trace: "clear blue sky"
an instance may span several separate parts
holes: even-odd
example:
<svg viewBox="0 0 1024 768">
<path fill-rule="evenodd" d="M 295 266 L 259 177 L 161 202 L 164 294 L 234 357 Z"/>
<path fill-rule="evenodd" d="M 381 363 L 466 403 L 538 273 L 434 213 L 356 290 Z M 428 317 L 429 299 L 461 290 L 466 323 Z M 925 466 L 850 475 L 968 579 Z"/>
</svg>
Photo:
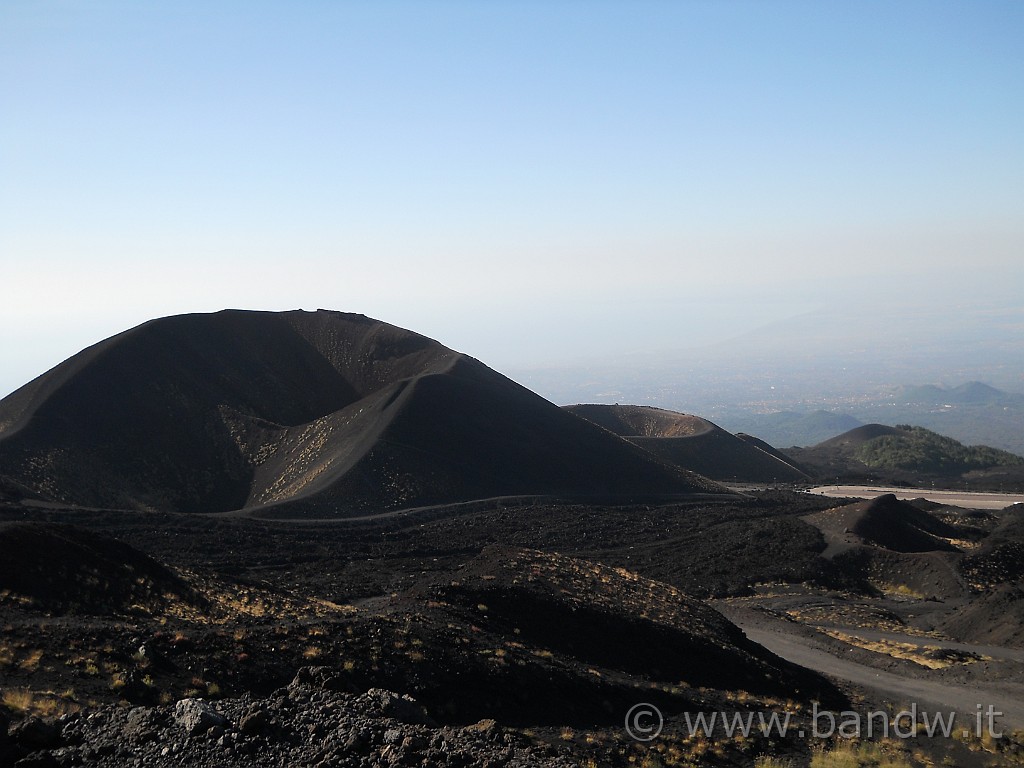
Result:
<svg viewBox="0 0 1024 768">
<path fill-rule="evenodd" d="M 208 2 L 3 0 L 0 20 L 0 396 L 88 344 L 155 316 L 232 307 L 278 309 L 323 307 L 361 312 L 427 333 L 498 368 L 585 354 L 679 347 L 721 339 L 764 322 L 895 284 L 915 294 L 979 303 L 1024 289 L 1024 2 L 1008 2 L 582 2 Z"/>
</svg>

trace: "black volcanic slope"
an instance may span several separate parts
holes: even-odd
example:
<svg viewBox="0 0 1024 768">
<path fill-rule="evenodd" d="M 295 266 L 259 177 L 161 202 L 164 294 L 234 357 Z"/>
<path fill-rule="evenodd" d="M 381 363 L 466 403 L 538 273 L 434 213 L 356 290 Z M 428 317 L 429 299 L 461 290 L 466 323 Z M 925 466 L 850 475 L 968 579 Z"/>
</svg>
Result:
<svg viewBox="0 0 1024 768">
<path fill-rule="evenodd" d="M 968 594 L 965 580 L 957 573 L 962 554 L 956 544 L 963 534 L 947 522 L 909 502 L 899 500 L 891 493 L 809 515 L 802 519 L 821 531 L 828 545 L 821 555 L 836 565 L 848 578 L 882 591 L 905 590 L 941 600 L 960 601 Z"/>
<path fill-rule="evenodd" d="M 756 482 L 807 480 L 807 476 L 779 453 L 754 438 L 739 437 L 700 417 L 647 406 L 585 404 L 566 407 L 568 411 L 601 426 L 670 463 L 716 480 L 734 480 Z"/>
<path fill-rule="evenodd" d="M 835 697 L 836 691 L 828 682 L 778 658 L 750 640 L 720 613 L 669 585 L 642 577 L 630 571 L 553 553 L 497 546 L 489 547 L 446 578 L 429 577 L 411 590 L 390 599 L 388 608 L 402 616 L 412 612 L 424 617 L 419 627 L 437 626 L 441 642 L 425 643 L 424 652 L 438 654 L 429 668 L 460 672 L 462 679 L 440 684 L 412 670 L 398 674 L 397 679 L 420 678 L 415 695 L 421 701 L 438 701 L 442 690 L 460 689 L 460 701 L 450 703 L 457 708 L 478 698 L 470 717 L 486 716 L 521 724 L 532 722 L 616 722 L 641 694 L 670 711 L 691 708 L 690 692 L 708 689 L 744 691 L 761 696 Z M 443 638 L 452 628 L 471 627 L 464 635 L 480 648 L 467 648 L 456 639 Z M 684 690 L 682 698 L 658 689 L 657 682 L 679 684 Z M 403 661 L 393 655 L 389 663 L 401 668 Z M 497 659 L 487 649 L 502 648 Z"/>
<path fill-rule="evenodd" d="M 909 502 L 898 500 L 894 494 L 885 494 L 872 499 L 858 502 L 815 514 L 806 519 L 825 533 L 835 535 L 842 533 L 854 534 L 865 542 L 893 551 L 905 553 L 958 550 L 945 539 L 958 537 L 957 531 L 931 515 L 919 509 Z"/>
<path fill-rule="evenodd" d="M 1024 589 L 1018 584 L 1001 585 L 982 594 L 955 613 L 943 623 L 942 627 L 949 635 L 962 640 L 997 645 L 1003 645 L 1020 648 L 1024 646 Z"/>
<path fill-rule="evenodd" d="M 144 606 L 158 613 L 169 599 L 201 601 L 177 575 L 153 559 L 127 545 L 74 526 L 31 522 L 0 522 L 0 590 L 5 596 L 16 595 L 39 609 L 54 613 L 85 613 L 96 614 L 117 613 Z"/>
<path fill-rule="evenodd" d="M 564 411 L 471 358 L 420 335 L 359 315 L 324 311 L 271 313 L 234 310 L 157 319 L 92 346 L 0 401 L 0 486 L 9 495 L 94 507 L 195 512 L 212 512 L 275 506 L 274 514 L 357 515 L 410 506 L 518 494 L 653 495 L 721 491 L 714 483 L 659 462 L 645 452 Z"/>
</svg>

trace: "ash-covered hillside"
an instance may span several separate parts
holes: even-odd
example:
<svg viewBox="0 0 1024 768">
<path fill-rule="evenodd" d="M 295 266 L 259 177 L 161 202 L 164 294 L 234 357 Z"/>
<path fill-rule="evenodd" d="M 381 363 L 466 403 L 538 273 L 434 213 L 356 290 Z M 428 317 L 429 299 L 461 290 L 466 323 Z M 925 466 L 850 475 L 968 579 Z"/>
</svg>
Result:
<svg viewBox="0 0 1024 768">
<path fill-rule="evenodd" d="M 702 417 L 646 406 L 623 405 L 582 404 L 567 407 L 568 411 L 601 426 L 670 463 L 719 481 L 770 482 L 801 482 L 809 479 L 808 475 L 790 459 L 762 441 L 747 435 L 734 435 Z"/>
<path fill-rule="evenodd" d="M 157 319 L 90 347 L 0 401 L 0 485 L 4 495 L 91 507 L 192 512 L 268 509 L 279 515 L 351 516 L 413 506 L 507 495 L 553 494 L 615 497 L 721 491 L 714 484 L 670 465 L 550 403 L 475 360 L 416 333 L 359 315 L 327 311 L 253 312 L 232 310 Z"/>
</svg>

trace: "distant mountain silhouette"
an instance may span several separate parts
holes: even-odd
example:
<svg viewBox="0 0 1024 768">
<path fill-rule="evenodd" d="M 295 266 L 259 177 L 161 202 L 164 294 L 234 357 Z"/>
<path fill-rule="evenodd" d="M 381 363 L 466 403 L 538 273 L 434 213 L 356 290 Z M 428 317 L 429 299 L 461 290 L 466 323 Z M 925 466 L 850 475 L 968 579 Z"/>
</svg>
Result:
<svg viewBox="0 0 1024 768">
<path fill-rule="evenodd" d="M 480 363 L 423 336 L 359 315 L 327 311 L 274 313 L 228 310 L 212 314 L 182 315 L 151 321 L 90 347 L 0 401 L 0 486 L 6 494 L 93 507 L 202 512 L 274 507 L 274 515 L 358 515 L 411 506 L 504 495 L 536 494 L 645 495 L 722 491 L 711 482 L 658 461 L 645 452 L 564 411 Z"/>
<path fill-rule="evenodd" d="M 1024 396 L 1004 392 L 982 382 L 972 381 L 953 388 L 945 388 L 934 385 L 908 386 L 899 389 L 895 398 L 902 402 L 933 405 L 952 404 L 986 404 L 1006 401 L 1018 404 L 1024 402 Z"/>
<path fill-rule="evenodd" d="M 759 440 L 733 435 L 701 417 L 646 406 L 583 404 L 565 407 L 569 412 L 598 424 L 666 461 L 713 479 L 761 482 L 807 480 L 807 476 L 789 460 Z"/>
</svg>

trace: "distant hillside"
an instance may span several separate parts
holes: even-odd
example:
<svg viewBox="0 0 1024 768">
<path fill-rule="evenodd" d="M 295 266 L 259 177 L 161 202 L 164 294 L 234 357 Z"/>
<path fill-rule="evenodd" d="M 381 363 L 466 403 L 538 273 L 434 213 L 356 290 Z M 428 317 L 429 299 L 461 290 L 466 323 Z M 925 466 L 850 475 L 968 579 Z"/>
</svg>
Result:
<svg viewBox="0 0 1024 768">
<path fill-rule="evenodd" d="M 1024 395 L 1000 390 L 984 382 L 972 381 L 953 387 L 944 387 L 931 384 L 894 386 L 874 391 L 870 386 L 855 397 L 835 398 L 835 407 L 843 412 L 820 410 L 805 412 L 783 408 L 773 413 L 754 413 L 737 406 L 728 406 L 715 416 L 716 422 L 729 431 L 755 434 L 776 447 L 811 446 L 866 423 L 910 423 L 938 432 L 970 445 L 981 444 L 1024 455 Z M 790 393 L 793 399 L 804 399 L 811 395 L 823 396 L 810 385 Z"/>
<path fill-rule="evenodd" d="M 881 424 L 867 424 L 855 428 L 817 444 L 814 449 L 847 450 L 858 450 L 865 444 L 880 437 L 886 437 L 900 435 L 901 429 Z"/>
<path fill-rule="evenodd" d="M 896 481 L 919 482 L 923 479 L 948 481 L 971 477 L 979 482 L 1001 480 L 1015 482 L 1024 477 L 1024 457 L 986 446 L 966 446 L 955 440 L 923 428 L 909 425 L 887 426 L 879 424 L 869 424 L 849 431 L 810 448 L 786 450 L 786 454 L 822 478 L 880 476 Z"/>
<path fill-rule="evenodd" d="M 952 473 L 962 474 L 974 470 L 996 467 L 1024 465 L 1024 458 L 1008 452 L 984 446 L 966 446 L 957 441 L 923 428 L 906 425 L 897 425 L 897 433 L 881 435 L 860 445 L 853 456 L 869 467 L 890 470 L 901 470 L 942 475 Z"/>
<path fill-rule="evenodd" d="M 273 514 L 358 515 L 404 507 L 503 495 L 548 494 L 619 496 L 721 491 L 709 481 L 665 464 L 635 446 L 564 411 L 480 363 L 423 336 L 364 316 L 335 312 L 247 312 L 235 310 L 157 319 L 92 346 L 0 401 L 0 485 L 4 494 L 93 507 L 199 512 L 273 508 Z"/>
<path fill-rule="evenodd" d="M 887 423 L 911 423 L 947 435 L 967 444 L 984 444 L 1024 456 L 1024 395 L 1001 390 L 981 382 L 973 381 L 954 387 L 943 387 L 932 385 L 900 387 L 882 395 L 878 402 L 864 404 L 858 409 L 854 408 L 850 411 L 862 419 Z"/>
<path fill-rule="evenodd" d="M 762 482 L 794 482 L 808 479 L 804 473 L 787 459 L 759 441 L 730 434 L 711 422 L 696 416 L 645 406 L 588 404 L 565 407 L 569 412 L 598 424 L 664 460 L 691 471 L 719 481 Z"/>
<path fill-rule="evenodd" d="M 726 429 L 732 432 L 754 434 L 771 445 L 780 448 L 795 446 L 811 446 L 842 432 L 853 429 L 863 423 L 851 415 L 820 410 L 810 412 L 780 411 L 767 414 L 741 413 L 733 412 L 724 415 L 717 420 Z"/>
</svg>

